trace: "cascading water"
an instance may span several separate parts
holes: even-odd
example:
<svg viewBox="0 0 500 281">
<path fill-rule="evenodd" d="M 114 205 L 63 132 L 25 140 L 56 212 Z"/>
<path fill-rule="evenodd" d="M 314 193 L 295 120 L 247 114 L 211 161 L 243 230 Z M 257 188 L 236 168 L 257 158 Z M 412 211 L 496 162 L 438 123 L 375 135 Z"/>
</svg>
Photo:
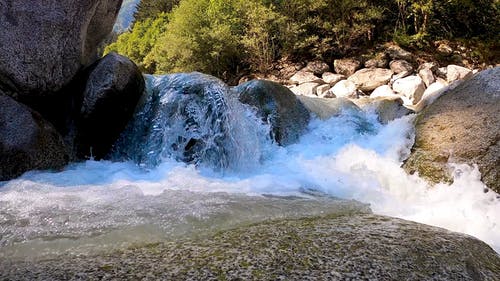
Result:
<svg viewBox="0 0 500 281">
<path fill-rule="evenodd" d="M 173 159 L 191 164 L 202 165 L 217 169 L 240 168 L 258 163 L 262 152 L 258 144 L 265 141 L 265 129 L 255 124 L 257 119 L 250 110 L 237 101 L 236 97 L 230 94 L 230 88 L 221 81 L 213 77 L 199 73 L 181 73 L 157 77 L 147 76 L 147 91 L 132 122 L 115 147 L 115 159 L 131 159 L 142 165 L 150 168 L 154 167 L 168 159 Z"/>
<path fill-rule="evenodd" d="M 112 161 L 91 161 L 70 165 L 62 173 L 30 172 L 18 179 L 3 183 L 0 187 L 0 258 L 19 258 L 43 256 L 67 252 L 84 253 L 123 247 L 135 243 L 147 243 L 213 231 L 274 218 L 291 218 L 336 213 L 369 212 L 366 202 L 373 212 L 416 221 L 474 235 L 500 250 L 500 200 L 494 192 L 483 193 L 485 187 L 476 168 L 455 164 L 455 181 L 452 185 L 440 184 L 431 186 L 416 175 L 408 175 L 400 166 L 413 144 L 413 116 L 407 116 L 382 125 L 373 112 L 363 112 L 347 108 L 340 114 L 326 120 L 312 119 L 306 132 L 297 143 L 282 148 L 269 139 L 270 128 L 234 97 L 226 85 L 212 77 L 197 73 L 148 77 L 148 89 L 131 124 L 115 147 Z"/>
</svg>

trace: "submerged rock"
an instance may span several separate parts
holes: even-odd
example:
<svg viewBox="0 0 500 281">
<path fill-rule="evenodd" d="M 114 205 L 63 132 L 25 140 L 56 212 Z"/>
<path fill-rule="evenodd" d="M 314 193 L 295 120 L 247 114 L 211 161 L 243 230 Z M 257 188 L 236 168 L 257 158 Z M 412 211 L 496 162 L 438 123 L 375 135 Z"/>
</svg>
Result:
<svg viewBox="0 0 500 281">
<path fill-rule="evenodd" d="M 389 122 L 407 115 L 413 112 L 405 107 L 401 98 L 396 96 L 397 97 L 389 97 L 365 98 L 354 100 L 355 104 L 364 110 L 372 110 L 377 113 L 378 119 L 382 124 L 388 124 Z"/>
<path fill-rule="evenodd" d="M 0 88 L 12 96 L 42 96 L 56 92 L 69 83 L 80 69 L 82 65 L 88 65 L 97 59 L 97 47 L 111 31 L 122 2 L 121 0 L 90 0 L 86 1 L 64 0 L 30 1 L 22 0 L 0 2 L 0 59 Z"/>
<path fill-rule="evenodd" d="M 420 114 L 416 126 L 416 142 L 411 155 L 403 167 L 410 173 L 418 172 L 420 176 L 433 182 L 452 181 L 447 162 L 458 163 L 477 164 L 482 175 L 482 179 L 489 187 L 500 193 L 500 116 L 499 112 L 500 106 L 500 66 L 479 73 L 471 79 L 465 81 L 454 89 L 447 92 Z"/>
<path fill-rule="evenodd" d="M 298 99 L 302 102 L 309 112 L 313 113 L 314 115 L 323 120 L 331 119 L 329 118 L 340 115 L 343 111 L 350 111 L 361 112 L 360 108 L 356 106 L 353 102 L 346 98 L 335 98 L 331 99 L 319 98 L 314 98 L 303 96 L 298 96 Z"/>
<path fill-rule="evenodd" d="M 29 170 L 55 169 L 60 168 L 68 163 L 69 157 L 62 138 L 51 124 L 43 119 L 39 114 L 0 92 L 0 181 L 7 180 L 17 177 Z"/>
<path fill-rule="evenodd" d="M 117 54 L 113 53 L 107 55 L 91 66 L 83 95 L 83 100 L 77 123 L 78 137 L 77 135 L 78 149 L 77 153 L 80 158 L 93 156 L 98 159 L 105 157 L 109 152 L 111 148 L 132 117 L 139 99 L 143 93 L 145 84 L 141 73 L 138 68 L 132 61 L 127 58 Z"/>
<path fill-rule="evenodd" d="M 241 102 L 249 105 L 256 109 L 259 116 L 265 121 L 270 123 L 273 137 L 280 145 L 287 145 L 297 141 L 307 127 L 309 120 L 309 113 L 305 107 L 289 89 L 277 83 L 263 80 L 253 80 L 234 88 Z"/>
<path fill-rule="evenodd" d="M 259 146 L 260 128 L 256 128 L 257 122 L 250 115 L 224 82 L 212 76 L 194 72 L 195 73 L 181 73 L 155 77 L 148 76 L 147 90 L 140 102 L 132 121 L 120 138 L 114 149 L 113 159 L 120 160 L 126 159 L 133 160 L 142 166 L 153 167 L 158 165 L 167 159 L 174 159 L 196 165 L 205 165 L 214 169 L 235 168 L 240 165 L 259 160 L 260 155 Z"/>
<path fill-rule="evenodd" d="M 86 279 L 122 279 L 160 276 L 168 280 L 383 280 L 496 280 L 500 271 L 500 258 L 488 245 L 472 237 L 425 225 L 393 218 L 368 214 L 343 215 L 274 221 L 245 226 L 204 237 L 134 247 L 122 251 L 90 256 L 66 256 L 39 261 L 0 262 L 0 277 L 9 280 Z"/>
</svg>

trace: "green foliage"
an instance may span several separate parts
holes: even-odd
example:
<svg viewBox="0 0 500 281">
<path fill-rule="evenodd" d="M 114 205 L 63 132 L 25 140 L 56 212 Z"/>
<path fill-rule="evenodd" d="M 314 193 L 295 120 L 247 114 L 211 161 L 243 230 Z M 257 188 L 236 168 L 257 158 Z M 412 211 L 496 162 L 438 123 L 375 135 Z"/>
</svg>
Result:
<svg viewBox="0 0 500 281">
<path fill-rule="evenodd" d="M 142 22 L 136 22 L 133 29 L 120 35 L 117 40 L 117 41 L 107 46 L 104 52 L 106 54 L 110 52 L 116 52 L 126 56 L 133 60 L 143 71 L 152 73 L 156 71 L 156 63 L 154 59 L 152 59 L 150 54 L 159 36 L 165 32 L 165 28 L 168 21 L 167 15 L 163 13 L 158 15 L 156 19 L 149 18 Z"/>
<path fill-rule="evenodd" d="M 180 0 L 141 0 L 137 6 L 137 10 L 134 16 L 136 21 L 144 21 L 148 19 L 155 18 L 160 14 L 165 13 L 169 13 L 175 6 L 179 4 Z"/>
<path fill-rule="evenodd" d="M 239 42 L 243 28 L 243 23 L 237 7 L 240 0 L 184 0 L 171 13 L 166 27 L 166 31 L 158 41 L 152 54 L 157 63 L 157 72 L 192 71 L 196 70 L 224 77 L 224 72 L 234 70 L 241 57 Z"/>
<path fill-rule="evenodd" d="M 148 72 L 202 71 L 225 78 L 243 68 L 249 68 L 254 71 L 268 72 L 276 60 L 286 57 L 306 59 L 317 58 L 328 60 L 345 55 L 357 48 L 368 47 L 379 41 L 394 40 L 404 46 L 424 48 L 434 40 L 460 38 L 484 38 L 498 42 L 500 33 L 499 0 L 448 0 L 444 1 L 430 0 L 142 0 L 136 15 L 136 22 L 132 30 L 120 36 L 116 42 L 108 47 L 106 51 L 116 51 L 130 57 Z"/>
</svg>

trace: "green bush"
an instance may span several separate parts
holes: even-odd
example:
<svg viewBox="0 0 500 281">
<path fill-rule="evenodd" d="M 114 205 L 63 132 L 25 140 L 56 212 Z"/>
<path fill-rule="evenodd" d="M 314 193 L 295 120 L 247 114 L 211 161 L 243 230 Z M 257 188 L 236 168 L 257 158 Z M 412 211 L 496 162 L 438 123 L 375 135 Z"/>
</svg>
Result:
<svg viewBox="0 0 500 281">
<path fill-rule="evenodd" d="M 130 57 L 146 72 L 162 73 L 195 70 L 227 78 L 243 69 L 261 72 L 268 72 L 279 58 L 290 58 L 299 60 L 317 58 L 327 60 L 346 55 L 354 50 L 392 39 L 402 45 L 417 48 L 427 48 L 433 40 L 447 39 L 470 38 L 498 43 L 500 31 L 499 0 L 448 0 L 444 1 L 430 0 L 143 0 L 137 13 L 137 20 L 131 31 L 121 35 L 116 42 L 106 48 L 106 52 L 115 51 Z"/>
</svg>

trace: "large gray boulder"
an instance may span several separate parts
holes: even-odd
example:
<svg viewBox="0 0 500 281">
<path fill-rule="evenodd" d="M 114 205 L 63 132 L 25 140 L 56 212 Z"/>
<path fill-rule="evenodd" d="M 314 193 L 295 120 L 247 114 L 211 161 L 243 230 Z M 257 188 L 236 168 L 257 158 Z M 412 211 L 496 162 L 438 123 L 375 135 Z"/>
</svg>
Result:
<svg viewBox="0 0 500 281">
<path fill-rule="evenodd" d="M 61 137 L 50 123 L 44 120 L 39 114 L 0 92 L 0 181 L 7 180 L 17 177 L 29 170 L 44 169 L 55 169 L 60 168 L 69 162 L 69 157 L 63 141 Z"/>
<path fill-rule="evenodd" d="M 13 97 L 24 96 L 41 96 L 56 92 L 69 83 L 82 66 L 91 64 L 97 57 L 97 47 L 111 31 L 122 2 L 122 0 L 89 0 L 85 1 L 65 0 L 30 1 L 24 0 L 5 0 L 0 2 L 0 88 Z"/>
<path fill-rule="evenodd" d="M 280 145 L 287 145 L 296 142 L 305 130 L 309 122 L 310 115 L 308 111 L 292 92 L 287 88 L 274 82 L 263 80 L 253 80 L 234 88 L 238 95 L 241 102 L 249 105 L 255 108 L 259 116 L 264 120 L 269 120 L 274 138 Z"/>
<path fill-rule="evenodd" d="M 83 95 L 83 100 L 79 115 L 77 122 L 77 156 L 80 158 L 90 157 L 90 151 L 95 158 L 100 159 L 106 156 L 132 117 L 138 102 L 143 93 L 145 85 L 144 79 L 138 67 L 129 59 L 115 53 L 110 53 L 90 67 L 85 89 Z"/>
<path fill-rule="evenodd" d="M 500 130 L 500 66 L 492 69 L 481 72 L 471 79 L 464 82 L 460 85 L 442 96 L 420 114 L 416 127 L 416 142 L 411 155 L 404 165 L 405 169 L 411 173 L 417 172 L 423 177 L 433 182 L 448 181 L 452 180 L 447 166 L 448 162 L 460 163 L 477 164 L 482 174 L 482 178 L 488 187 L 500 192 Z"/>
<path fill-rule="evenodd" d="M 500 258 L 488 245 L 470 236 L 451 232 L 443 229 L 393 218 L 369 214 L 351 214 L 308 218 L 276 220 L 244 226 L 210 235 L 201 235 L 197 238 L 134 246 L 125 250 L 102 254 L 58 256 L 47 260 L 0 261 L 0 278 L 7 280 L 95 280 L 104 278 L 113 280 L 144 279 L 154 279 L 159 276 L 166 280 L 433 280 L 496 281 L 500 270 Z"/>
</svg>

